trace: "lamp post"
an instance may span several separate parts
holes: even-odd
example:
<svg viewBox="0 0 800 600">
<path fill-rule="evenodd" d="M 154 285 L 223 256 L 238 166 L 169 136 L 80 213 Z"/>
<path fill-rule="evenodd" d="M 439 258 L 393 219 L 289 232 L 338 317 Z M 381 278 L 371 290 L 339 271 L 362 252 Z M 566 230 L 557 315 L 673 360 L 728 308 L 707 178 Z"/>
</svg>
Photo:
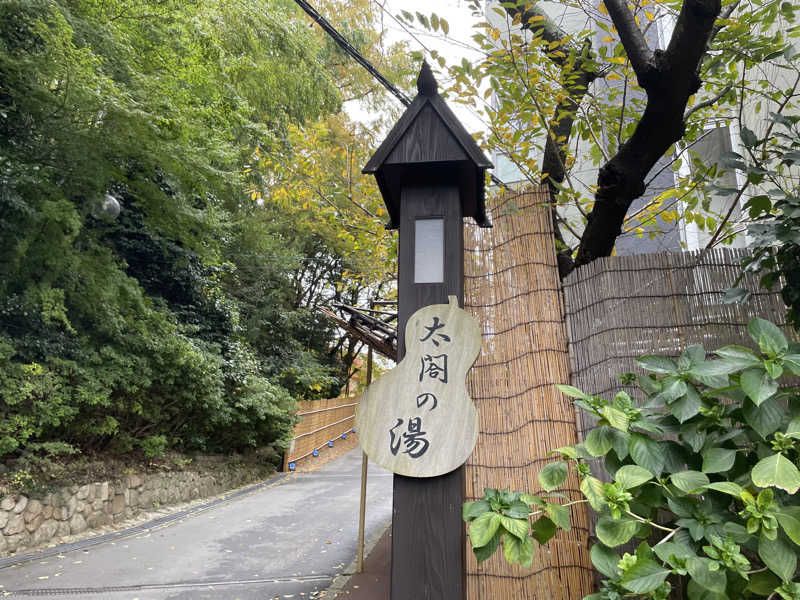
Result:
<svg viewBox="0 0 800 600">
<path fill-rule="evenodd" d="M 492 165 L 440 96 L 430 67 L 424 62 L 417 81 L 418 94 L 362 171 L 374 174 L 390 216 L 387 228 L 399 230 L 398 255 L 398 362 L 406 354 L 405 331 L 409 317 L 419 309 L 432 304 L 448 304 L 448 296 L 455 296 L 463 308 L 463 218 L 473 218 L 479 226 L 490 227 L 485 211 L 484 196 L 485 171 Z M 465 543 L 461 509 L 464 498 L 464 470 L 462 466 L 444 475 L 424 478 L 395 475 L 392 532 L 391 600 L 458 600 L 464 597 L 464 561 Z"/>
</svg>

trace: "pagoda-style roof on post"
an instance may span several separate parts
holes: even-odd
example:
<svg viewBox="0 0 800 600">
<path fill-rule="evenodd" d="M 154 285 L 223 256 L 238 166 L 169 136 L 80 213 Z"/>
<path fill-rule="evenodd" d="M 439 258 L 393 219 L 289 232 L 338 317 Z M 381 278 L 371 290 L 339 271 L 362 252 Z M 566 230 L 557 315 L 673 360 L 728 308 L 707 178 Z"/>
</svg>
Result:
<svg viewBox="0 0 800 600">
<path fill-rule="evenodd" d="M 481 227 L 491 227 L 485 212 L 485 170 L 494 166 L 440 96 L 437 83 L 428 64 L 424 61 L 417 82 L 418 94 L 363 169 L 363 173 L 371 173 L 375 175 L 390 217 L 387 228 L 394 229 L 399 224 L 400 206 L 400 190 L 403 184 L 418 182 L 423 184 L 455 183 L 459 185 L 464 217 L 472 217 Z"/>
</svg>

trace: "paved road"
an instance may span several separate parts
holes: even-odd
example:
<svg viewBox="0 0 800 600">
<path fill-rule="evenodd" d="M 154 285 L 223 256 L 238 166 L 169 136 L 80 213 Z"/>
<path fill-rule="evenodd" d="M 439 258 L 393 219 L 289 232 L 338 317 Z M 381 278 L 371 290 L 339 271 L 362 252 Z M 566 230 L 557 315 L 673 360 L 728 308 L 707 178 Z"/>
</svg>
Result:
<svg viewBox="0 0 800 600">
<path fill-rule="evenodd" d="M 105 600 L 262 600 L 278 598 L 310 599 L 331 585 L 332 579 L 349 565 L 356 553 L 361 455 L 357 448 L 311 472 L 290 475 L 274 485 L 225 502 L 165 525 L 82 549 L 59 548 L 59 554 L 0 569 L 0 597 Z M 367 536 L 376 535 L 391 518 L 392 474 L 370 463 L 367 497 Z"/>
</svg>

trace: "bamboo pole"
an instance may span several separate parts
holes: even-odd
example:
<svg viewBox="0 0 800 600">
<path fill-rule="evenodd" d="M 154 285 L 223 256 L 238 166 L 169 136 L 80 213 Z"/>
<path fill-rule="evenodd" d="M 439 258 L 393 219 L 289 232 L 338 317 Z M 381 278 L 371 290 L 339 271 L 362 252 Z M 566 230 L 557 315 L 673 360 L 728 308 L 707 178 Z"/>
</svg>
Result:
<svg viewBox="0 0 800 600">
<path fill-rule="evenodd" d="M 360 493 L 359 524 L 358 541 L 358 548 L 356 572 L 360 573 L 363 572 L 364 547 L 365 525 L 365 513 L 368 457 L 362 450 L 361 486 Z M 373 350 L 371 345 L 368 350 L 367 363 L 366 382 L 368 386 L 372 380 Z"/>
</svg>

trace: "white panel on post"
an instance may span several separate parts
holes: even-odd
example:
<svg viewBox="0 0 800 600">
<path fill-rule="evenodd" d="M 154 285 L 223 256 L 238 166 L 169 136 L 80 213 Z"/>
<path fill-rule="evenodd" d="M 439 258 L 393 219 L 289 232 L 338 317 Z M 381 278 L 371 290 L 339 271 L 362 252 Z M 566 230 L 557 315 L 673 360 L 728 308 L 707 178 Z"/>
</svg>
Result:
<svg viewBox="0 0 800 600">
<path fill-rule="evenodd" d="M 442 283 L 444 279 L 444 219 L 440 218 L 415 219 L 415 247 L 414 270 L 414 283 Z"/>
</svg>

